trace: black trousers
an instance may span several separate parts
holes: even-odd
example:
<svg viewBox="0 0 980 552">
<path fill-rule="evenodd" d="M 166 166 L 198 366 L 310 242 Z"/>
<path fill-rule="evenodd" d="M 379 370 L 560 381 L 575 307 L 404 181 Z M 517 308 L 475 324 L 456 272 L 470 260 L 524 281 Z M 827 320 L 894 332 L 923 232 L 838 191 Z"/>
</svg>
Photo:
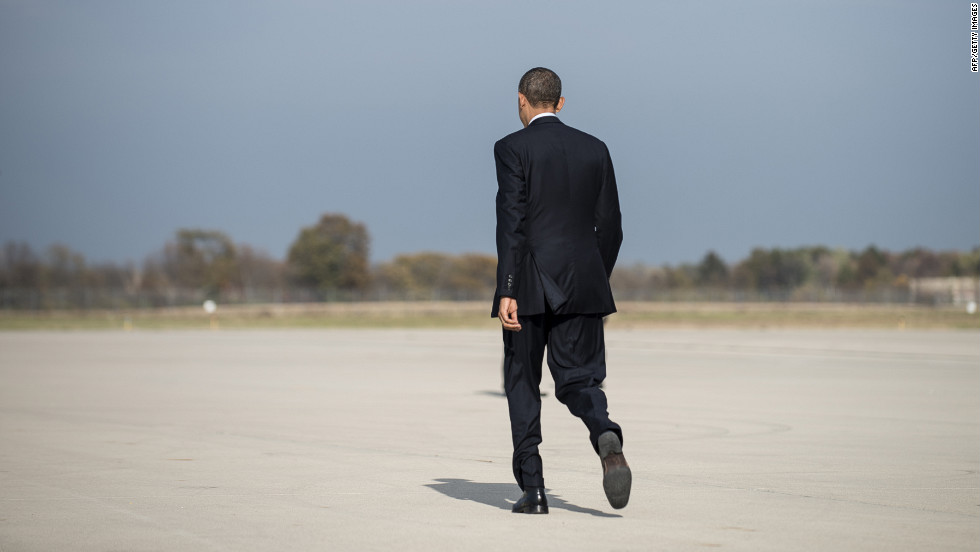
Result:
<svg viewBox="0 0 980 552">
<path fill-rule="evenodd" d="M 594 449 L 598 452 L 597 438 L 606 431 L 614 431 L 623 442 L 621 428 L 609 419 L 605 394 L 600 387 L 606 373 L 603 325 L 601 315 L 558 315 L 546 314 L 518 317 L 523 329 L 519 332 L 503 331 L 504 351 L 504 382 L 509 410 L 514 451 L 512 462 L 514 475 L 520 488 L 544 486 L 542 461 L 537 448 L 542 441 L 540 422 L 541 401 L 539 388 L 542 375 L 542 360 L 546 345 L 548 353 L 547 361 L 556 386 L 556 396 L 573 414 L 585 423 Z"/>
</svg>

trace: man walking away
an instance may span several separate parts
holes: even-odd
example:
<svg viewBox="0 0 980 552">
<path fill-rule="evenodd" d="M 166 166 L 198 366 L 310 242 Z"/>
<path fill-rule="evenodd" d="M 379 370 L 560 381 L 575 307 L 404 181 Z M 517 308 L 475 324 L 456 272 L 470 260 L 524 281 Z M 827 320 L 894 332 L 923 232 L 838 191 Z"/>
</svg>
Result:
<svg viewBox="0 0 980 552">
<path fill-rule="evenodd" d="M 519 116 L 524 128 L 501 139 L 494 146 L 498 189 L 496 200 L 497 285 L 491 315 L 500 319 L 503 327 L 505 384 L 513 442 L 513 473 L 524 494 L 513 507 L 515 513 L 549 513 L 538 446 L 542 440 L 540 422 L 541 399 L 539 390 L 544 352 L 556 387 L 556 397 L 587 426 L 590 441 L 601 461 L 604 491 L 612 508 L 625 508 L 630 496 L 631 472 L 622 452 L 623 437 L 621 427 L 609 419 L 606 396 L 600 386 L 606 375 L 602 317 L 616 311 L 609 283 L 623 237 L 618 193 L 610 155 L 603 141 L 563 124 L 556 115 L 564 106 L 559 76 L 547 68 L 533 68 L 522 76 L 518 88 Z"/>
</svg>

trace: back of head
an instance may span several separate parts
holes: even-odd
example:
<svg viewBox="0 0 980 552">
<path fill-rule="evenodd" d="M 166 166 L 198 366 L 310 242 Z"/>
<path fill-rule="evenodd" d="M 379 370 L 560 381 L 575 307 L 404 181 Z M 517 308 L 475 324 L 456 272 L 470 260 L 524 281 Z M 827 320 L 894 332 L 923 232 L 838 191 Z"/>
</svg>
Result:
<svg viewBox="0 0 980 552">
<path fill-rule="evenodd" d="M 526 72 L 520 80 L 518 92 L 524 95 L 533 107 L 542 107 L 546 106 L 557 107 L 561 96 L 561 80 L 555 72 L 547 68 L 537 67 Z"/>
</svg>

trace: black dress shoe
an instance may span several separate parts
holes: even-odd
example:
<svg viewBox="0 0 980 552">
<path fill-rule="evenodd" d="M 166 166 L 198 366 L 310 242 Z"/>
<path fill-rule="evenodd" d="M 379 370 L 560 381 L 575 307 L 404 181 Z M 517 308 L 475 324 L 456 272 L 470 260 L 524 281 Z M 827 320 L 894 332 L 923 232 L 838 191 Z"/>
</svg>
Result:
<svg viewBox="0 0 980 552">
<path fill-rule="evenodd" d="M 603 487 L 610 505 L 615 509 L 625 508 L 629 500 L 631 487 L 631 470 L 622 452 L 622 445 L 617 435 L 612 432 L 606 432 L 601 435 L 598 440 L 599 451 L 603 470 Z"/>
<path fill-rule="evenodd" d="M 541 514 L 548 514 L 549 511 L 546 496 L 543 487 L 527 487 L 524 492 L 521 498 L 516 502 L 512 508 L 512 513 Z"/>
</svg>

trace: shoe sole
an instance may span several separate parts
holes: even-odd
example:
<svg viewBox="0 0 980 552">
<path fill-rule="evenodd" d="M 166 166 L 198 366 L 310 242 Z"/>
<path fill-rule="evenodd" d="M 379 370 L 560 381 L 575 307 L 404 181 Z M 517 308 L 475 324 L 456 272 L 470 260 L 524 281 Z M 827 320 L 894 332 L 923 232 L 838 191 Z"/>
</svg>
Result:
<svg viewBox="0 0 980 552">
<path fill-rule="evenodd" d="M 615 509 L 623 509 L 628 503 L 630 494 L 632 478 L 630 468 L 627 466 L 613 469 L 604 475 L 603 480 L 603 488 L 610 505 Z"/>
<path fill-rule="evenodd" d="M 626 465 L 611 470 L 603 475 L 603 487 L 608 501 L 614 509 L 620 509 L 625 507 L 629 501 L 632 478 L 630 468 Z M 622 445 L 618 437 L 613 432 L 606 432 L 599 437 L 598 446 L 601 458 L 605 458 L 611 454 L 622 454 Z"/>
</svg>

